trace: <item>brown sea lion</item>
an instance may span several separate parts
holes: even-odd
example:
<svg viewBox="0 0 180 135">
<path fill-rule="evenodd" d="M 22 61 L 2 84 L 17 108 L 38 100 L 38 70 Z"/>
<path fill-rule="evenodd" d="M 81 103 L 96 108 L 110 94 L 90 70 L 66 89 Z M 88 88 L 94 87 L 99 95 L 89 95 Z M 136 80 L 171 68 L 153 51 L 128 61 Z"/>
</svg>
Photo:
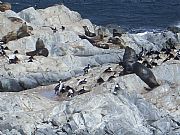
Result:
<svg viewBox="0 0 180 135">
<path fill-rule="evenodd" d="M 36 42 L 36 50 L 38 51 L 44 48 L 45 48 L 45 47 L 44 43 L 42 39 L 38 38 Z"/>
<path fill-rule="evenodd" d="M 167 30 L 172 32 L 175 33 L 180 33 L 180 27 L 174 26 L 170 26 L 172 27 L 168 27 Z"/>
<path fill-rule="evenodd" d="M 34 57 L 32 56 L 43 56 L 47 57 L 49 54 L 49 52 L 47 48 L 43 48 L 43 49 L 36 51 L 38 50 L 27 52 L 26 51 L 26 55 Z"/>
<path fill-rule="evenodd" d="M 1 12 L 5 12 L 7 10 L 11 10 L 11 4 L 7 2 L 2 2 L 4 3 L 0 3 L 0 10 Z"/>
<path fill-rule="evenodd" d="M 87 26 L 83 26 L 85 33 L 85 35 L 89 37 L 93 37 L 97 35 L 96 34 L 89 31 L 88 27 Z"/>
<path fill-rule="evenodd" d="M 28 52 L 26 52 L 26 55 L 31 56 L 36 56 L 34 55 L 39 56 L 43 56 L 47 57 L 49 54 L 49 52 L 47 48 L 46 49 L 44 43 L 42 39 L 38 38 L 36 42 L 36 50 Z"/>
<path fill-rule="evenodd" d="M 110 48 L 108 44 L 102 43 L 103 44 L 99 43 L 95 43 L 97 44 L 92 44 L 95 46 L 99 48 L 105 49 L 109 49 Z"/>
<path fill-rule="evenodd" d="M 18 39 L 28 36 L 30 36 L 30 32 L 31 33 L 27 24 L 25 23 L 27 22 L 24 22 L 17 32 L 17 35 Z"/>
<path fill-rule="evenodd" d="M 134 50 L 131 48 L 127 46 L 125 49 L 125 52 L 123 56 L 123 64 L 122 65 L 124 69 L 123 73 L 124 71 L 124 74 L 128 74 L 133 73 L 133 64 L 137 62 L 137 58 L 135 50 Z"/>
<path fill-rule="evenodd" d="M 42 48 L 44 49 L 39 50 L 37 54 L 38 55 L 47 57 L 49 54 L 49 52 L 47 48 Z"/>
<path fill-rule="evenodd" d="M 137 62 L 133 64 L 133 72 L 138 76 L 152 89 L 158 86 L 159 86 L 158 82 L 157 82 L 155 77 L 151 70 L 142 64 L 138 62 Z"/>
<path fill-rule="evenodd" d="M 7 18 L 13 22 L 16 22 L 23 23 L 23 20 L 21 18 L 13 17 L 9 17 Z"/>
<path fill-rule="evenodd" d="M 34 57 L 33 56 L 37 55 L 38 52 L 36 50 L 34 51 L 26 52 L 26 55 L 30 56 Z"/>
<path fill-rule="evenodd" d="M 2 37 L 1 41 L 5 43 L 5 44 L 9 42 L 10 41 L 18 39 L 17 38 L 17 33 L 15 31 L 11 31 L 13 32 L 10 32 L 6 35 Z"/>
<path fill-rule="evenodd" d="M 119 32 L 115 29 L 113 29 L 113 37 L 117 37 L 115 36 L 121 37 L 122 35 L 123 34 Z"/>
</svg>

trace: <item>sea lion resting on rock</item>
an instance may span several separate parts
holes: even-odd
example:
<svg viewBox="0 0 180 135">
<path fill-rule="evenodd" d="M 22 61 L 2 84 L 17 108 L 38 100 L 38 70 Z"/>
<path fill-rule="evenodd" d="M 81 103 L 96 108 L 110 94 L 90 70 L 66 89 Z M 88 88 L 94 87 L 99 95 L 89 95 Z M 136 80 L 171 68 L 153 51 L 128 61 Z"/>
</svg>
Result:
<svg viewBox="0 0 180 135">
<path fill-rule="evenodd" d="M 135 52 L 136 51 L 129 47 L 126 47 L 125 50 L 124 57 L 123 55 L 123 60 L 124 74 L 127 74 L 134 73 L 142 79 L 150 88 L 154 88 L 158 86 L 159 86 L 159 85 L 156 80 L 156 79 L 151 70 L 146 67 L 142 64 L 138 62 L 137 61 L 137 57 Z"/>
<path fill-rule="evenodd" d="M 97 35 L 96 34 L 89 31 L 88 27 L 87 26 L 83 26 L 85 33 L 85 35 L 89 37 L 93 37 Z"/>
<path fill-rule="evenodd" d="M 30 33 L 30 31 L 34 29 L 30 26 L 27 26 L 26 22 L 22 24 L 22 25 L 17 32 L 14 31 L 10 32 L 6 35 L 2 37 L 1 41 L 5 44 L 9 42 L 10 41 L 16 40 L 27 36 L 30 36 L 31 31 Z"/>
<path fill-rule="evenodd" d="M 3 2 L 5 3 L 0 3 L 0 10 L 1 12 L 5 12 L 7 10 L 11 10 L 11 4 L 7 2 Z"/>
<path fill-rule="evenodd" d="M 11 32 L 10 32 L 6 35 L 2 37 L 1 41 L 5 44 L 9 42 L 10 41 L 16 40 L 17 38 L 17 32 L 13 31 Z"/>
<path fill-rule="evenodd" d="M 143 80 L 149 87 L 153 89 L 154 88 L 158 86 L 159 86 L 158 82 L 157 82 L 155 77 L 151 70 L 142 64 L 138 62 L 137 62 L 133 64 L 133 72 Z"/>
<path fill-rule="evenodd" d="M 42 39 L 38 38 L 38 40 L 36 42 L 36 50 L 35 51 L 27 52 L 26 55 L 31 56 L 36 56 L 34 55 L 39 56 L 43 56 L 47 57 L 49 54 L 49 52 L 47 48 L 46 49 L 44 43 Z"/>
<path fill-rule="evenodd" d="M 30 36 L 31 32 L 33 29 L 32 27 L 27 25 L 26 22 L 24 22 L 17 32 L 17 37 L 18 39 L 28 36 Z"/>
<path fill-rule="evenodd" d="M 125 49 L 125 52 L 123 56 L 123 62 L 122 67 L 123 65 L 124 71 L 123 69 L 124 74 L 128 74 L 133 73 L 133 65 L 136 61 L 137 63 L 137 58 L 135 50 L 134 50 L 131 48 L 127 46 Z"/>
</svg>

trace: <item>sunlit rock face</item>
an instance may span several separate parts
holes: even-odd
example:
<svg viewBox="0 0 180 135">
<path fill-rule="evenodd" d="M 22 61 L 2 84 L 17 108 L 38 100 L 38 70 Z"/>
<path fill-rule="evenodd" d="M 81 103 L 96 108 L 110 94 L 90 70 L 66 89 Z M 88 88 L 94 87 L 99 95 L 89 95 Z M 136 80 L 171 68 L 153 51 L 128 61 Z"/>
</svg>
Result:
<svg viewBox="0 0 180 135">
<path fill-rule="evenodd" d="M 0 98 L 0 133 L 7 135 L 17 134 L 38 135 L 46 134 L 47 135 L 72 135 L 102 135 L 106 134 L 123 135 L 163 135 L 168 134 L 175 135 L 179 135 L 180 131 L 179 94 L 179 84 L 180 77 L 179 73 L 180 67 L 178 60 L 170 60 L 166 62 L 162 62 L 152 70 L 160 86 L 147 92 L 147 85 L 136 74 L 120 75 L 120 72 L 124 69 L 117 63 L 122 62 L 124 51 L 119 45 L 109 44 L 109 49 L 100 48 L 90 42 L 86 39 L 82 39 L 78 36 L 85 34 L 83 26 L 87 26 L 92 33 L 97 33 L 97 30 L 88 19 L 83 19 L 79 13 L 70 10 L 63 5 L 58 5 L 43 9 L 34 10 L 33 6 L 18 13 L 8 10 L 0 13 L 0 39 L 10 32 L 17 32 L 24 22 L 26 22 L 31 35 L 18 39 L 14 40 L 2 45 L 9 48 L 6 52 L 6 56 L 0 56 Z M 150 32 L 134 34 L 123 33 L 119 40 L 122 41 L 121 45 L 133 48 L 138 55 L 142 47 L 147 49 L 160 50 L 168 44 L 170 39 L 171 43 L 175 43 L 177 48 L 179 47 L 180 38 L 179 33 L 174 33 L 170 31 L 166 31 L 161 33 L 154 33 Z M 80 95 L 76 94 L 73 98 L 67 97 L 67 93 L 57 96 L 54 91 L 55 84 L 62 78 L 64 85 L 74 87 L 76 93 L 83 88 L 89 92 Z M 42 40 L 49 53 L 47 57 L 40 55 L 35 55 L 30 63 L 26 52 L 35 51 L 38 38 Z M 18 50 L 17 56 L 18 60 L 17 64 L 9 64 L 8 58 L 15 50 Z M 97 43 L 105 44 L 112 35 L 107 28 L 105 31 L 107 37 Z M 89 64 L 91 65 L 88 74 L 84 74 L 82 69 Z M 79 81 L 85 78 L 87 79 L 87 83 L 79 86 Z M 106 72 L 104 71 L 112 66 L 112 71 Z M 97 81 L 100 77 L 104 82 L 100 83 Z M 98 36 L 90 39 L 98 41 Z M 115 92 L 115 87 L 118 83 L 119 87 Z M 55 32 L 52 30 L 56 28 Z"/>
</svg>

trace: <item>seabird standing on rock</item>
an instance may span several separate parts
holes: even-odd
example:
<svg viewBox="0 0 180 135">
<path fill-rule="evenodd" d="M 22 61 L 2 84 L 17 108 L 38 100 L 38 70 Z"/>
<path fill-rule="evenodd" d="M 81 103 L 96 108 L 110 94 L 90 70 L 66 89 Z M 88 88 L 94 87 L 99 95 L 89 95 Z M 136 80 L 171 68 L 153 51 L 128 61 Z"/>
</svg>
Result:
<svg viewBox="0 0 180 135">
<path fill-rule="evenodd" d="M 14 54 L 18 54 L 19 53 L 17 49 L 16 51 L 15 49 Z"/>
<path fill-rule="evenodd" d="M 84 85 L 83 88 L 78 91 L 78 95 L 83 94 L 91 91 L 88 90 L 88 91 L 84 89 Z"/>
<path fill-rule="evenodd" d="M 180 51 L 179 49 L 176 53 L 176 58 L 175 56 L 174 60 L 180 60 Z"/>
<path fill-rule="evenodd" d="M 105 70 L 103 73 L 113 72 L 112 71 L 112 69 L 113 68 L 109 67 L 106 69 Z"/>
<path fill-rule="evenodd" d="M 43 27 L 47 27 L 52 28 L 50 29 L 54 32 L 52 33 L 56 33 L 58 31 L 56 27 L 48 26 L 41 26 Z"/>
<path fill-rule="evenodd" d="M 63 26 L 61 28 L 63 32 L 65 29 L 65 27 Z"/>
<path fill-rule="evenodd" d="M 55 92 L 56 95 L 60 94 L 62 91 L 63 93 L 64 85 L 63 83 L 62 80 L 59 80 L 59 84 L 54 88 Z"/>
<path fill-rule="evenodd" d="M 5 45 L 4 50 L 8 50 L 10 49 L 6 46 Z"/>
<path fill-rule="evenodd" d="M 120 87 L 118 83 L 115 85 L 114 91 L 113 89 L 113 94 L 116 95 L 117 95 L 117 91 L 120 90 Z"/>
<path fill-rule="evenodd" d="M 87 66 L 83 69 L 84 73 L 84 75 L 88 73 L 88 71 L 90 68 L 90 64 L 87 65 L 89 66 Z"/>
<path fill-rule="evenodd" d="M 5 47 L 1 46 L 0 51 L 0 55 L 2 56 L 6 55 L 6 51 L 5 53 L 4 48 Z"/>
<path fill-rule="evenodd" d="M 100 85 L 105 82 L 102 78 L 103 77 L 101 77 L 97 79 L 97 83 Z"/>
<path fill-rule="evenodd" d="M 141 63 L 148 68 L 152 68 L 152 67 L 148 61 L 146 60 L 145 60 Z"/>
<path fill-rule="evenodd" d="M 30 56 L 28 62 L 33 62 L 34 59 L 33 56 Z"/>
<path fill-rule="evenodd" d="M 65 89 L 67 89 L 65 91 L 69 92 L 67 93 L 67 97 L 73 97 L 75 93 L 75 91 L 72 87 L 68 86 L 67 85 Z"/>
<path fill-rule="evenodd" d="M 159 55 L 158 53 L 156 57 L 153 58 L 157 60 L 162 59 Z"/>
<path fill-rule="evenodd" d="M 85 77 L 84 79 L 79 81 L 78 84 L 79 85 L 86 84 L 87 83 L 87 79 Z"/>
<path fill-rule="evenodd" d="M 6 57 L 8 57 L 9 64 L 17 64 L 17 63 L 19 60 L 15 54 L 12 54 Z"/>
</svg>

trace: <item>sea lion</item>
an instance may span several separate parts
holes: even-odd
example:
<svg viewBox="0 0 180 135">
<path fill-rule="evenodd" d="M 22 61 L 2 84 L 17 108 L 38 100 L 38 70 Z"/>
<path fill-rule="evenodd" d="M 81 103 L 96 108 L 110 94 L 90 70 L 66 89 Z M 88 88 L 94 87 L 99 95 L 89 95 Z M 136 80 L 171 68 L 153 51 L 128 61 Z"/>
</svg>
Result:
<svg viewBox="0 0 180 135">
<path fill-rule="evenodd" d="M 127 46 L 125 49 L 125 52 L 123 56 L 123 61 L 122 65 L 124 69 L 123 72 L 124 74 L 128 74 L 133 73 L 133 64 L 137 62 L 138 59 L 137 58 L 135 50 L 134 50 L 131 48 Z"/>
<path fill-rule="evenodd" d="M 13 31 L 11 32 L 10 32 L 6 35 L 2 37 L 1 41 L 5 44 L 9 42 L 10 41 L 16 40 L 17 38 L 17 32 Z"/>
<path fill-rule="evenodd" d="M 5 12 L 7 10 L 11 10 L 11 4 L 7 2 L 2 2 L 4 3 L 0 3 L 0 10 L 1 12 Z"/>
<path fill-rule="evenodd" d="M 88 40 L 90 43 L 94 45 L 96 42 L 92 39 L 89 38 L 84 35 L 79 35 L 78 34 L 79 38 Z"/>
<path fill-rule="evenodd" d="M 21 18 L 13 17 L 9 17 L 7 18 L 13 22 L 16 22 L 23 23 L 23 20 Z"/>
<path fill-rule="evenodd" d="M 101 26 L 98 30 L 98 35 L 100 40 L 103 41 L 104 37 L 104 31 L 103 33 Z"/>
<path fill-rule="evenodd" d="M 175 34 L 180 32 L 180 28 L 176 26 L 170 26 L 172 27 L 168 27 L 167 30 L 172 32 L 175 33 Z"/>
<path fill-rule="evenodd" d="M 26 22 L 24 22 L 17 32 L 17 37 L 18 39 L 28 36 L 30 36 L 30 31 L 28 25 L 27 26 Z"/>
<path fill-rule="evenodd" d="M 113 37 L 117 36 L 120 37 L 122 36 L 122 33 L 119 32 L 115 29 L 113 29 Z"/>
<path fill-rule="evenodd" d="M 44 43 L 42 39 L 38 38 L 36 42 L 36 50 L 28 52 L 26 52 L 26 55 L 31 56 L 35 56 L 35 55 L 39 56 L 43 56 L 47 57 L 49 54 L 49 52 L 47 48 L 46 49 Z"/>
<path fill-rule="evenodd" d="M 100 85 L 105 82 L 102 78 L 103 77 L 99 77 L 97 80 L 97 83 Z"/>
<path fill-rule="evenodd" d="M 47 57 L 49 54 L 49 52 L 47 48 L 44 48 L 42 49 L 38 51 L 37 50 L 37 55 Z"/>
<path fill-rule="evenodd" d="M 95 37 L 97 35 L 94 33 L 90 32 L 87 26 L 83 26 L 85 33 L 86 36 L 91 37 Z"/>
<path fill-rule="evenodd" d="M 152 89 L 158 86 L 159 86 L 158 82 L 157 82 L 155 77 L 151 70 L 146 67 L 142 64 L 138 62 L 137 62 L 133 64 L 133 72 L 138 76 Z"/>
<path fill-rule="evenodd" d="M 105 49 L 109 49 L 109 47 L 110 49 L 109 44 L 103 43 L 97 43 L 93 44 L 93 45 L 99 48 Z"/>
<path fill-rule="evenodd" d="M 38 38 L 36 42 L 36 50 L 38 51 L 46 47 L 45 46 L 45 45 L 42 39 Z"/>
<path fill-rule="evenodd" d="M 27 57 L 28 56 L 32 56 L 32 57 L 36 55 L 37 55 L 37 51 L 36 50 L 34 51 L 26 52 Z"/>
</svg>

